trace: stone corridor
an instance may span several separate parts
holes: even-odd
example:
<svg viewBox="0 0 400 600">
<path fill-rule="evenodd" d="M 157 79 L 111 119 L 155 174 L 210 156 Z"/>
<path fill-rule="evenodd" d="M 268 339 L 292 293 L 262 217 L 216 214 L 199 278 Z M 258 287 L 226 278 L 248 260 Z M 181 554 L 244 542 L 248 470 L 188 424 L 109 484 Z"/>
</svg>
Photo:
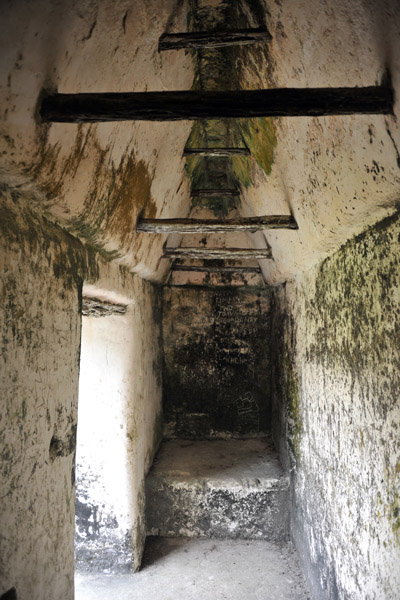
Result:
<svg viewBox="0 0 400 600">
<path fill-rule="evenodd" d="M 398 0 L 107 0 L 6 0 L 2 5 L 0 52 L 0 521 L 0 600 L 62 600 L 220 598 L 258 600 L 398 600 L 400 596 L 400 122 L 400 6 Z"/>
</svg>

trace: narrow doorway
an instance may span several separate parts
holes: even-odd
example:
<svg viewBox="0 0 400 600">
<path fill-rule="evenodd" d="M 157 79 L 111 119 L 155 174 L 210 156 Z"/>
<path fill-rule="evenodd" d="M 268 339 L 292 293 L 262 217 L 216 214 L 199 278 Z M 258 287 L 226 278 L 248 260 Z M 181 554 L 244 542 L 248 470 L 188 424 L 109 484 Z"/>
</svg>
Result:
<svg viewBox="0 0 400 600">
<path fill-rule="evenodd" d="M 79 392 L 76 470 L 75 562 L 76 574 L 92 572 L 130 572 L 134 567 L 134 554 L 132 540 L 132 524 L 137 516 L 137 504 L 133 486 L 134 469 L 131 468 L 129 403 L 133 384 L 132 351 L 129 328 L 130 316 L 126 306 L 118 305 L 84 296 L 83 307 Z"/>
</svg>

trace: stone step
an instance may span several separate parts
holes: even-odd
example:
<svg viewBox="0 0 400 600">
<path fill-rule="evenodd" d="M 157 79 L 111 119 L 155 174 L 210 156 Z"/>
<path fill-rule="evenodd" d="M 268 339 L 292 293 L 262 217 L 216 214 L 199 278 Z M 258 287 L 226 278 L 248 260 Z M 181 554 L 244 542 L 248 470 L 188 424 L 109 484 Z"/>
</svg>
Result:
<svg viewBox="0 0 400 600">
<path fill-rule="evenodd" d="M 271 541 L 283 541 L 289 539 L 289 479 L 284 473 L 269 438 L 241 440 L 208 440 L 204 441 L 170 440 L 163 442 L 146 482 L 146 514 L 148 535 L 168 537 L 201 537 L 259 539 Z"/>
</svg>

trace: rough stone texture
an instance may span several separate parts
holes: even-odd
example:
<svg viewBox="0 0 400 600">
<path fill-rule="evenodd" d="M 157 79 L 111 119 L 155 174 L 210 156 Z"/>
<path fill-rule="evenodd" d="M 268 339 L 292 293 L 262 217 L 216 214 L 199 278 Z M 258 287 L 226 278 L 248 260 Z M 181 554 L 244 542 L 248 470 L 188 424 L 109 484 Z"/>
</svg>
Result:
<svg viewBox="0 0 400 600">
<path fill-rule="evenodd" d="M 123 575 L 115 576 L 78 574 L 76 578 L 76 600 L 108 600 L 112 598 L 120 598 L 124 600 L 150 600 L 154 598 L 161 600 L 244 600 L 309 600 L 309 594 L 299 567 L 298 560 L 290 545 L 277 545 L 263 541 L 178 539 L 149 538 L 147 541 L 142 570 L 134 575 Z"/>
<path fill-rule="evenodd" d="M 287 461 L 293 470 L 293 535 L 313 586 L 313 597 L 346 600 L 397 600 L 400 596 L 400 405 L 399 400 L 400 374 L 400 221 L 399 216 L 385 220 L 348 243 L 320 266 L 291 282 L 277 295 L 281 311 L 275 322 L 277 346 L 280 340 L 280 364 L 275 411 L 281 416 L 276 438 L 288 437 Z"/>
<path fill-rule="evenodd" d="M 167 537 L 200 537 L 262 539 L 270 541 L 281 541 L 289 539 L 289 480 L 284 474 L 269 440 L 218 440 L 194 441 L 171 440 L 163 443 L 146 481 L 146 509 L 148 534 Z"/>
<path fill-rule="evenodd" d="M 109 316 L 105 319 L 83 318 L 80 385 L 79 392 L 79 413 L 77 463 L 76 537 L 75 553 L 77 569 L 82 570 L 113 572 L 126 572 L 139 568 L 145 539 L 144 492 L 144 477 L 150 466 L 159 443 L 161 432 L 161 318 L 159 290 L 149 283 L 132 278 L 131 297 L 135 300 L 129 304 L 124 315 Z"/>
<path fill-rule="evenodd" d="M 209 437 L 244 436 L 250 437 L 264 434 L 270 427 L 270 361 L 268 340 L 270 336 L 270 290 L 251 291 L 243 289 L 165 288 L 163 295 L 164 385 L 163 401 L 164 405 L 165 431 L 166 437 L 184 437 L 205 438 Z"/>
<path fill-rule="evenodd" d="M 69 230 L 149 278 L 162 279 L 171 264 L 165 260 L 159 262 L 164 236 L 135 235 L 135 221 L 142 208 L 146 217 L 185 217 L 190 209 L 189 187 L 182 155 L 192 124 L 117 123 L 90 125 L 41 124 L 37 119 L 37 109 L 43 87 L 61 93 L 182 90 L 203 86 L 209 89 L 258 89 L 271 87 L 368 86 L 379 82 L 388 66 L 396 93 L 395 116 L 355 116 L 315 118 L 247 119 L 236 122 L 235 133 L 219 121 L 207 122 L 193 133 L 191 146 L 226 137 L 250 148 L 252 157 L 233 157 L 232 170 L 243 191 L 240 213 L 244 216 L 292 212 L 299 224 L 299 232 L 278 231 L 265 233 L 275 259 L 262 264 L 267 282 L 289 279 L 305 265 L 316 263 L 347 240 L 392 211 L 398 198 L 400 152 L 399 101 L 400 8 L 398 0 L 325 0 L 281 0 L 195 1 L 178 5 L 175 0 L 104 0 L 83 2 L 36 0 L 33 4 L 23 0 L 15 0 L 2 6 L 3 31 L 0 56 L 0 143 L 2 179 L 35 197 L 34 203 Z M 273 38 L 271 43 L 198 52 L 157 52 L 158 40 L 163 33 L 210 28 L 226 31 L 266 24 Z M 197 169 L 198 159 L 194 158 L 187 171 L 191 181 L 213 177 L 210 169 Z M 218 171 L 222 162 L 212 162 Z"/>
<path fill-rule="evenodd" d="M 32 5 L 25 0 L 2 4 L 3 32 L 0 57 L 0 86 L 1 124 L 0 129 L 1 179 L 27 193 L 30 202 L 75 235 L 112 258 L 119 257 L 124 264 L 147 277 L 162 279 L 169 266 L 168 261 L 159 261 L 165 236 L 152 237 L 136 235 L 135 226 L 139 212 L 148 217 L 176 217 L 188 212 L 189 192 L 181 156 L 190 128 L 188 122 L 172 128 L 167 124 L 113 123 L 102 125 L 49 125 L 41 122 L 37 112 L 44 89 L 62 93 L 75 92 L 169 90 L 190 88 L 193 77 L 192 58 L 184 52 L 158 54 L 158 41 L 176 10 L 176 0 L 105 0 L 80 2 L 39 0 Z M 176 22 L 182 30 L 185 26 L 185 12 L 180 10 Z"/>
<path fill-rule="evenodd" d="M 240 119 L 232 123 L 216 120 L 194 124 L 188 146 L 203 146 L 207 140 L 223 145 L 248 145 L 252 156 L 225 159 L 229 172 L 242 189 L 240 213 L 244 216 L 292 212 L 299 225 L 299 232 L 280 231 L 264 233 L 272 249 L 273 261 L 265 261 L 261 264 L 266 281 L 272 284 L 293 277 L 295 273 L 320 261 L 347 240 L 395 209 L 400 177 L 400 136 L 399 121 L 396 117 L 351 116 L 320 118 Z M 287 87 L 362 86 L 378 83 L 389 67 L 395 90 L 399 87 L 400 69 L 396 58 L 400 51 L 398 31 L 400 12 L 398 0 L 360 0 L 350 3 L 345 0 L 294 0 L 266 2 L 262 0 L 197 2 L 190 2 L 190 27 L 197 31 L 216 28 L 225 31 L 241 27 L 267 25 L 273 38 L 271 43 L 239 48 L 227 48 L 195 54 L 195 85 L 198 89 L 219 90 Z M 187 171 L 194 185 L 210 178 L 218 163 L 191 157 L 187 161 Z M 221 202 L 212 208 L 222 210 L 227 207 Z M 394 113 L 398 113 L 398 92 Z"/>
<path fill-rule="evenodd" d="M 14 442 L 2 465 L 7 478 L 1 534 L 6 537 L 5 591 L 14 585 L 9 579 L 17 575 L 25 597 L 41 599 L 55 586 L 63 599 L 71 596 L 72 580 L 66 594 L 62 585 L 72 563 L 65 546 L 54 553 L 55 539 L 69 539 L 58 531 L 50 506 L 54 494 L 62 494 L 56 505 L 69 523 L 71 492 L 67 467 L 71 465 L 67 432 L 75 423 L 72 395 L 76 393 L 76 373 L 69 374 L 79 337 L 74 312 L 84 256 L 80 245 L 45 221 L 33 218 L 27 207 L 32 207 L 111 257 L 116 257 L 146 277 L 162 280 L 170 263 L 160 260 L 164 238 L 135 235 L 136 216 L 143 208 L 145 217 L 185 217 L 189 209 L 189 188 L 181 155 L 189 133 L 189 124 L 153 124 L 45 125 L 37 120 L 37 109 L 43 87 L 61 92 L 188 89 L 204 75 L 208 89 L 367 85 L 379 82 L 388 66 L 397 97 L 393 116 L 242 120 L 234 133 L 218 122 L 193 131 L 192 146 L 225 135 L 251 148 L 251 157 L 232 158 L 234 174 L 242 189 L 241 216 L 293 212 L 300 230 L 266 233 L 275 260 L 262 263 L 263 273 L 270 283 L 290 278 L 337 250 L 346 240 L 396 209 L 400 177 L 399 80 L 400 6 L 397 0 L 324 0 L 274 0 L 237 1 L 203 0 L 190 2 L 189 22 L 174 0 L 108 0 L 75 2 L 14 0 L 3 5 L 0 62 L 0 178 L 25 198 L 19 218 L 1 213 L 9 275 L 17 282 L 16 295 L 4 302 L 7 330 L 5 347 L 19 362 L 8 362 L 1 434 Z M 397 300 L 393 271 L 399 261 L 387 234 L 380 230 L 356 242 L 287 287 L 285 344 L 280 375 L 289 409 L 284 430 L 290 437 L 290 455 L 300 457 L 295 483 L 295 515 L 304 515 L 304 534 L 297 534 L 315 563 L 314 580 L 331 590 L 327 593 L 351 598 L 397 596 L 398 474 L 398 412 L 393 408 L 398 386 Z M 232 49 L 202 55 L 202 67 L 186 52 L 157 53 L 158 37 L 167 30 L 213 26 L 255 26 L 266 19 L 274 40 L 266 47 Z M 111 277 L 103 284 L 106 301 L 121 293 L 120 285 L 128 287 L 130 276 L 102 263 L 101 269 Z M 196 372 L 183 364 L 182 375 L 212 380 L 207 356 Z M 202 183 L 212 173 L 190 164 L 187 173 L 192 183 Z M 224 403 L 235 431 L 237 389 Z M 226 161 L 214 161 L 214 178 L 226 174 Z M 46 405 L 50 405 L 50 431 L 42 418 Z M 217 430 L 212 422 L 202 425 L 204 435 Z M 193 321 L 200 330 L 201 312 L 191 311 Z M 239 409 L 254 418 L 247 399 Z M 208 420 L 201 412 L 190 415 L 194 422 Z M 100 263 L 87 275 L 94 284 Z M 17 413 L 21 430 L 17 441 L 14 426 Z M 39 573 L 32 562 L 45 555 Z M 51 429 L 59 417 L 61 437 Z M 212 409 L 216 396 L 203 396 Z M 8 344 L 14 328 L 17 347 Z M 179 314 L 176 329 L 185 335 Z M 35 471 L 33 454 L 42 458 Z M 206 347 L 204 337 L 193 351 Z M 32 363 L 26 359 L 36 343 Z M 60 414 L 51 414 L 60 401 Z M 70 418 L 65 411 L 72 401 Z"/>
<path fill-rule="evenodd" d="M 16 196 L 4 190 L 1 196 L 0 227 L 0 294 L 2 309 L 0 316 L 1 336 L 0 475 L 0 595 L 14 586 L 19 600 L 35 599 L 73 600 L 73 542 L 75 487 L 75 448 L 77 413 L 80 339 L 80 296 L 85 254 L 81 246 L 58 228 L 32 216 L 29 212 L 18 214 Z"/>
<path fill-rule="evenodd" d="M 126 356 L 124 366 L 130 361 L 129 368 L 119 374 L 129 378 L 127 385 L 134 379 L 135 385 L 124 408 L 124 452 L 129 455 L 124 465 L 129 486 L 119 490 L 120 498 L 130 491 L 129 516 L 130 547 L 135 567 L 140 559 L 145 534 L 143 493 L 145 472 L 150 466 L 160 431 L 158 421 L 161 405 L 160 315 L 157 290 L 150 284 L 136 278 L 122 268 L 110 264 L 84 249 L 80 243 L 58 227 L 33 214 L 16 193 L 4 188 L 1 192 L 0 224 L 1 260 L 0 294 L 3 308 L 1 315 L 1 381 L 0 434 L 0 595 L 15 587 L 19 600 L 66 600 L 73 599 L 75 474 L 75 443 L 77 420 L 79 361 L 81 337 L 81 282 L 86 279 L 85 294 L 130 306 L 126 316 L 110 317 L 110 322 L 127 319 L 120 351 Z M 100 461 L 93 460 L 93 472 L 104 456 L 104 444 L 97 447 L 89 439 L 89 449 Z M 116 413 L 107 425 L 122 430 Z M 109 319 L 93 319 L 97 323 L 107 323 Z M 116 398 L 111 395 L 116 411 L 119 406 Z M 116 482 L 121 471 L 114 467 Z M 105 501 L 109 488 L 102 494 Z M 114 342 L 110 336 L 109 350 Z"/>
</svg>

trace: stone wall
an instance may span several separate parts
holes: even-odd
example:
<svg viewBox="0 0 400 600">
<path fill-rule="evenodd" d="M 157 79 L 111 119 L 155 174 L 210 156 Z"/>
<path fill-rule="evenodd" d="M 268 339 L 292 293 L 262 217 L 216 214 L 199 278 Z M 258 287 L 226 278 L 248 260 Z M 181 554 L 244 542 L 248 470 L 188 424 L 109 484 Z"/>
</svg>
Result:
<svg viewBox="0 0 400 600">
<path fill-rule="evenodd" d="M 81 285 L 86 255 L 81 246 L 58 228 L 35 218 L 27 211 L 16 212 L 16 198 L 6 191 L 1 198 L 0 235 L 1 289 L 1 352 L 0 465 L 0 594 L 15 586 L 19 600 L 51 598 L 57 600 L 73 599 L 73 543 L 75 488 L 75 454 L 81 322 L 80 315 Z"/>
<path fill-rule="evenodd" d="M 194 437 L 201 438 L 230 436 L 241 437 L 252 437 L 263 434 L 270 429 L 270 355 L 269 344 L 264 342 L 270 338 L 270 318 L 271 296 L 270 290 L 186 288 L 164 288 L 163 303 L 163 334 L 165 361 L 164 368 L 164 401 L 165 435 L 175 437 Z"/>
<path fill-rule="evenodd" d="M 157 294 L 152 285 L 137 279 L 126 270 L 105 262 L 87 250 L 75 239 L 30 210 L 30 201 L 2 187 L 0 210 L 0 296 L 3 309 L 1 313 L 0 446 L 0 596 L 15 587 L 18 600 L 72 600 L 74 593 L 74 540 L 75 462 L 81 329 L 82 281 L 87 280 L 86 291 L 114 302 L 125 301 L 128 305 L 124 335 L 110 340 L 110 345 L 120 342 L 125 361 L 121 368 L 130 378 L 125 385 L 135 384 L 126 408 L 123 434 L 126 440 L 124 457 L 114 457 L 130 472 L 124 476 L 130 480 L 130 536 L 135 562 L 140 556 L 144 533 L 143 512 L 143 479 L 158 441 L 155 423 L 161 404 L 161 368 L 157 302 Z"/>
<path fill-rule="evenodd" d="M 400 220 L 398 216 L 387 219 L 346 244 L 343 248 L 316 268 L 288 284 L 277 293 L 279 309 L 273 322 L 279 357 L 274 395 L 275 437 L 286 463 L 292 470 L 292 533 L 313 586 L 314 599 L 396 600 L 400 593 L 400 333 Z"/>
</svg>

